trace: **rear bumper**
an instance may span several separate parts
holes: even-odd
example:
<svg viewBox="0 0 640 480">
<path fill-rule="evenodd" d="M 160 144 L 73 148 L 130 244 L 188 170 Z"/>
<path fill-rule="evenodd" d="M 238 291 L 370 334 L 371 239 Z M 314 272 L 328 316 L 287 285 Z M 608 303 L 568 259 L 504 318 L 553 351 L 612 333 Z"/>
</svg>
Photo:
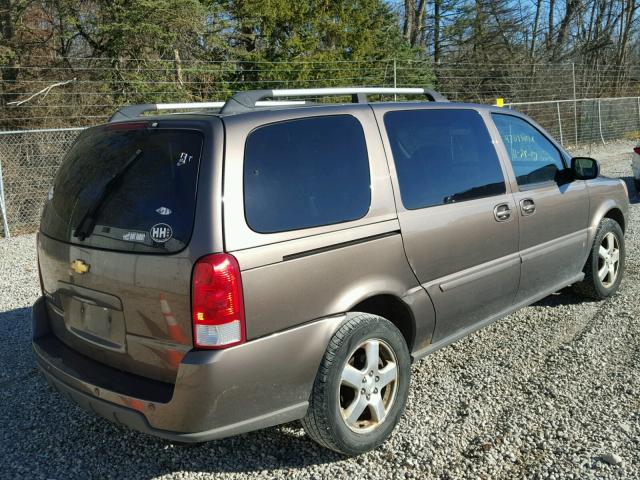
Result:
<svg viewBox="0 0 640 480">
<path fill-rule="evenodd" d="M 72 350 L 55 337 L 50 331 L 47 310 L 42 297 L 33 305 L 33 348 L 38 366 L 52 385 L 82 407 L 108 419 L 146 433 L 180 442 L 200 442 L 224 437 L 271 426 L 302 418 L 308 406 L 308 400 L 318 367 L 330 338 L 341 323 L 341 317 L 324 319 L 227 349 L 215 351 L 190 351 L 181 361 L 175 384 L 168 384 L 130 374 L 101 364 Z"/>
</svg>

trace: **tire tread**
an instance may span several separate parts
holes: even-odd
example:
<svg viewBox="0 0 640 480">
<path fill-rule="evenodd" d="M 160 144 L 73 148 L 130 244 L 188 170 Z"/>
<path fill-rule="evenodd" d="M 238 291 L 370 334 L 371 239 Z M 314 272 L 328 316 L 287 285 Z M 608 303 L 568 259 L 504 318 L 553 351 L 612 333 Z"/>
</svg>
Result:
<svg viewBox="0 0 640 480">
<path fill-rule="evenodd" d="M 340 447 L 334 440 L 331 435 L 327 418 L 320 414 L 321 408 L 318 408 L 327 401 L 327 380 L 329 372 L 336 360 L 336 352 L 340 347 L 345 338 L 358 327 L 361 323 L 370 319 L 373 315 L 365 314 L 358 314 L 345 322 L 338 330 L 331 339 L 322 362 L 318 371 L 316 379 L 309 402 L 308 414 L 301 420 L 304 429 L 311 438 L 324 447 L 342 453 Z"/>
<path fill-rule="evenodd" d="M 336 362 L 344 361 L 338 353 L 350 336 L 364 324 L 383 321 L 390 324 L 394 330 L 398 329 L 382 317 L 366 313 L 350 313 L 345 321 L 338 329 L 331 339 L 317 373 L 313 388 L 309 400 L 309 405 L 306 416 L 301 421 L 302 425 L 307 434 L 316 442 L 326 448 L 342 454 L 350 455 L 360 453 L 358 450 L 354 450 L 336 439 L 332 432 L 331 419 L 326 414 L 326 406 L 332 401 L 329 397 L 329 380 L 330 374 L 335 367 Z M 399 331 L 397 331 L 398 338 L 402 338 L 404 344 L 404 339 Z"/>
</svg>

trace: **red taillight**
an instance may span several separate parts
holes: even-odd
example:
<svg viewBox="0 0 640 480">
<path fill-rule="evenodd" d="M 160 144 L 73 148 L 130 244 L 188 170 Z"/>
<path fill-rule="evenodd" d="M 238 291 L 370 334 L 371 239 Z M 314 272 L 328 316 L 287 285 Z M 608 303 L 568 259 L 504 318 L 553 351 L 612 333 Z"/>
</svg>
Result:
<svg viewBox="0 0 640 480">
<path fill-rule="evenodd" d="M 192 314 L 194 338 L 194 346 L 201 348 L 223 348 L 245 342 L 245 326 L 243 294 L 239 264 L 233 256 L 228 254 L 214 254 L 198 259 L 193 271 L 192 284 Z"/>
<path fill-rule="evenodd" d="M 640 146 L 634 148 L 634 152 L 639 155 L 640 155 Z"/>
</svg>

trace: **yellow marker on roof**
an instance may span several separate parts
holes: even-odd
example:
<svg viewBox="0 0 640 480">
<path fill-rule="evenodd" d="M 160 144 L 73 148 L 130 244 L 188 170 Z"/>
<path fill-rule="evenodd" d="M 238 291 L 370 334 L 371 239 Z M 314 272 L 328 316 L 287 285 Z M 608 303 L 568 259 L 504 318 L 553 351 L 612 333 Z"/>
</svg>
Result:
<svg viewBox="0 0 640 480">
<path fill-rule="evenodd" d="M 504 98 L 497 98 L 496 101 L 496 106 L 501 107 L 505 106 L 504 105 Z"/>
</svg>

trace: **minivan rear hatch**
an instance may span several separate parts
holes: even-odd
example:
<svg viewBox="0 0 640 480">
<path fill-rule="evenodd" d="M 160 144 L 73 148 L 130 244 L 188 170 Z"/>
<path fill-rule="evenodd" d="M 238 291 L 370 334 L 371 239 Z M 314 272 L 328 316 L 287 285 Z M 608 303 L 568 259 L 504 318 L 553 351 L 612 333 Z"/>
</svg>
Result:
<svg viewBox="0 0 640 480">
<path fill-rule="evenodd" d="M 158 126 L 158 122 L 138 121 L 105 125 L 84 130 L 63 160 L 44 208 L 38 240 L 39 265 L 53 331 L 58 338 L 72 348 L 92 358 L 117 368 L 165 381 L 172 381 L 182 356 L 191 346 L 190 282 L 192 261 L 185 251 L 193 231 L 200 161 L 205 133 L 196 129 Z"/>
</svg>

